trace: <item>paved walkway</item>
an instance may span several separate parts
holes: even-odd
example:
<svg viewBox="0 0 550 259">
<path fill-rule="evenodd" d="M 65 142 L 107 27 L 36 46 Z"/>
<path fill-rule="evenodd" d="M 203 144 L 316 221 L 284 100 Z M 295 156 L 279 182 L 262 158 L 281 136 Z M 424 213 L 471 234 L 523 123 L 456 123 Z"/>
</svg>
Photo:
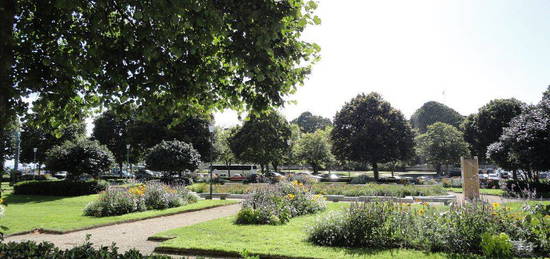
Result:
<svg viewBox="0 0 550 259">
<path fill-rule="evenodd" d="M 157 233 L 168 230 L 173 229 L 236 214 L 240 208 L 241 204 L 235 204 L 226 206 L 162 217 L 149 219 L 133 222 L 114 225 L 79 231 L 60 235 L 50 234 L 30 234 L 7 237 L 5 241 L 16 241 L 31 240 L 39 242 L 44 241 L 48 241 L 53 243 L 60 248 L 69 248 L 84 243 L 87 234 L 91 234 L 91 242 L 96 246 L 104 245 L 110 246 L 114 241 L 119 248 L 119 251 L 126 251 L 132 248 L 136 248 L 144 254 L 151 254 L 159 242 L 148 241 L 147 238 Z"/>
</svg>

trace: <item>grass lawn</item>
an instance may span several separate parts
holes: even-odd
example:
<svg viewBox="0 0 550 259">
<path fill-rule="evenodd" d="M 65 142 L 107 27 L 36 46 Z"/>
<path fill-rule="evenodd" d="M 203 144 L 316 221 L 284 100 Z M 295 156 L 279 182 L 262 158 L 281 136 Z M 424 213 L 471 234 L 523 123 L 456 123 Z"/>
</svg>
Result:
<svg viewBox="0 0 550 259">
<path fill-rule="evenodd" d="M 315 222 L 318 215 L 309 215 L 291 219 L 289 223 L 280 226 L 262 225 L 233 225 L 234 217 L 228 217 L 201 223 L 195 225 L 171 230 L 156 234 L 155 238 L 174 238 L 160 244 L 159 249 L 184 252 L 194 254 L 217 255 L 228 256 L 232 254 L 237 255 L 245 249 L 254 254 L 299 258 L 299 257 L 314 258 L 346 258 L 350 257 L 371 258 L 445 258 L 449 255 L 442 253 L 427 253 L 420 251 L 404 249 L 391 249 L 381 250 L 337 248 L 316 246 L 305 241 L 307 226 Z M 345 203 L 330 203 L 328 212 L 350 205 Z"/>
<path fill-rule="evenodd" d="M 4 217 L 0 218 L 0 225 L 10 228 L 4 234 L 9 234 L 37 229 L 38 228 L 57 231 L 66 231 L 89 227 L 104 224 L 144 218 L 206 208 L 209 207 L 236 203 L 236 201 L 222 200 L 202 200 L 196 203 L 181 207 L 162 210 L 154 210 L 132 213 L 124 215 L 97 218 L 97 217 L 83 216 L 83 208 L 90 202 L 96 199 L 98 195 L 92 195 L 73 197 L 41 196 L 29 195 L 17 195 L 9 194 L 4 198 L 7 205 Z"/>
<path fill-rule="evenodd" d="M 480 194 L 493 195 L 502 196 L 506 193 L 503 190 L 499 189 L 485 189 L 481 188 L 480 190 Z M 444 188 L 448 191 L 459 193 L 462 193 L 464 189 L 460 188 L 446 187 L 448 188 Z"/>
</svg>

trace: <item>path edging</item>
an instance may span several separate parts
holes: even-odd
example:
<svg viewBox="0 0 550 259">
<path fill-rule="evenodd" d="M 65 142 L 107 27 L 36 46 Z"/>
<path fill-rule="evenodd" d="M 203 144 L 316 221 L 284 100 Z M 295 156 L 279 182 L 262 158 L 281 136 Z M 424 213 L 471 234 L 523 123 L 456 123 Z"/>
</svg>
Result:
<svg viewBox="0 0 550 259">
<path fill-rule="evenodd" d="M 24 235 L 33 233 L 38 232 L 42 234 L 50 234 L 59 235 L 71 233 L 86 230 L 115 225 L 135 222 L 143 220 L 158 218 L 188 213 L 204 210 L 221 207 L 234 205 L 240 202 L 234 202 L 236 203 L 225 204 L 221 204 L 213 205 L 201 208 L 194 209 L 183 211 L 175 212 L 159 215 L 150 216 L 142 218 L 132 219 L 107 223 L 98 224 L 80 228 L 68 230 L 65 231 L 48 229 L 38 228 L 27 231 L 12 233 L 13 234 L 4 235 L 4 238 L 15 236 Z"/>
<path fill-rule="evenodd" d="M 157 247 L 154 249 L 154 253 L 166 254 L 177 255 L 210 256 L 215 257 L 220 257 L 241 258 L 241 254 L 239 252 L 229 251 L 216 250 L 191 248 L 183 248 L 161 247 Z M 295 258 L 300 259 L 315 259 L 312 257 L 303 257 L 291 256 L 293 257 L 288 256 L 274 255 L 259 253 L 250 253 L 251 255 L 256 256 L 260 256 L 260 258 L 277 259 L 291 259 Z"/>
</svg>

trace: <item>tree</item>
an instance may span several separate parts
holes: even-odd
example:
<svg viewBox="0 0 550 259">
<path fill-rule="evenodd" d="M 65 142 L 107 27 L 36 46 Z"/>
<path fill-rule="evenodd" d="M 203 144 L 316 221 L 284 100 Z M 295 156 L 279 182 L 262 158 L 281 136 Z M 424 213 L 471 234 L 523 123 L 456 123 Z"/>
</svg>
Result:
<svg viewBox="0 0 550 259">
<path fill-rule="evenodd" d="M 417 153 L 423 158 L 435 167 L 438 174 L 441 174 L 443 165 L 446 165 L 448 170 L 449 164 L 456 164 L 462 156 L 468 155 L 468 144 L 464 141 L 463 134 L 458 129 L 451 125 L 441 122 L 437 122 L 427 127 L 427 132 L 416 137 Z"/>
<path fill-rule="evenodd" d="M 318 130 L 313 133 L 307 133 L 302 136 L 298 141 L 296 145 L 296 154 L 298 158 L 311 166 L 314 172 L 314 173 L 318 173 L 321 168 L 324 168 L 329 165 L 334 161 L 334 157 L 331 151 L 332 146 L 330 142 L 330 130 Z"/>
<path fill-rule="evenodd" d="M 0 176 L 4 171 L 4 165 L 6 160 L 12 159 L 16 151 L 16 132 L 20 126 L 18 122 L 14 120 L 12 120 L 9 125 L 8 130 L 4 131 L 0 131 Z"/>
<path fill-rule="evenodd" d="M 128 161 L 128 153 L 127 146 L 128 142 L 127 129 L 130 119 L 119 116 L 112 111 L 106 111 L 94 120 L 94 128 L 92 134 L 92 139 L 96 140 L 107 147 L 114 155 L 115 161 L 119 166 L 120 170 L 122 171 L 124 162 Z"/>
<path fill-rule="evenodd" d="M 192 144 L 195 149 L 200 153 L 201 157 L 208 158 L 203 160 L 209 161 L 210 153 L 212 149 L 212 144 L 210 141 L 211 136 L 208 127 L 210 120 L 201 116 L 190 116 L 182 120 L 178 120 L 175 116 L 168 116 L 168 118 L 152 121 L 137 119 L 129 122 L 127 132 L 127 140 L 138 159 L 142 158 L 148 149 L 158 144 L 163 140 L 178 140 Z"/>
<path fill-rule="evenodd" d="M 483 161 L 486 157 L 487 147 L 491 144 L 497 141 L 502 134 L 504 127 L 507 127 L 510 121 L 521 113 L 525 104 L 517 99 L 511 98 L 513 99 L 496 99 L 491 101 L 479 109 L 478 113 L 468 116 L 464 121 L 462 125 L 465 140 L 470 144 L 471 153 L 476 155 Z"/>
<path fill-rule="evenodd" d="M 85 123 L 81 121 L 77 123 L 73 123 L 64 128 L 60 131 L 57 131 L 48 124 L 37 124 L 38 119 L 35 117 L 30 117 L 22 124 L 21 141 L 21 146 L 20 161 L 26 163 L 32 163 L 36 162 L 39 170 L 46 160 L 47 156 L 47 152 L 55 146 L 62 144 L 67 141 L 72 141 L 82 137 L 85 135 Z M 35 160 L 35 155 L 34 148 L 37 148 L 36 157 L 36 161 Z"/>
<path fill-rule="evenodd" d="M 547 158 L 550 153 L 550 97 L 546 97 L 536 106 L 526 108 L 523 113 L 511 120 L 509 127 L 504 128 L 503 132 L 498 141 L 492 144 L 488 147 L 487 154 L 488 158 L 492 159 L 500 166 L 506 169 L 514 171 L 514 178 L 517 179 L 517 170 L 523 170 L 528 181 L 538 182 L 538 178 L 539 172 L 543 171 L 550 170 L 550 159 Z"/>
<path fill-rule="evenodd" d="M 379 179 L 378 163 L 383 163 L 400 160 L 404 160 L 413 155 L 414 135 L 408 123 L 401 112 L 395 109 L 377 93 L 370 93 L 369 95 L 361 94 L 354 98 L 343 107 L 336 115 L 334 121 L 334 128 L 331 135 L 334 153 L 338 159 L 342 161 L 347 160 L 359 162 L 365 164 L 371 164 L 374 172 L 375 179 Z"/>
<path fill-rule="evenodd" d="M 432 101 L 426 103 L 415 112 L 411 117 L 411 121 L 413 128 L 418 129 L 420 133 L 425 133 L 428 126 L 436 122 L 442 122 L 453 126 L 458 128 L 462 122 L 464 118 L 458 112 L 447 106 L 438 102 Z"/>
<path fill-rule="evenodd" d="M 270 113 L 258 115 L 251 114 L 240 129 L 230 138 L 230 148 L 238 160 L 259 164 L 263 173 L 268 169 L 270 162 L 277 171 L 278 165 L 289 151 L 288 141 L 291 135 L 291 130 L 289 124 L 284 117 L 275 112 L 268 112 Z"/>
<path fill-rule="evenodd" d="M 162 142 L 149 149 L 146 155 L 145 160 L 147 168 L 151 170 L 166 172 L 170 174 L 176 172 L 180 174 L 186 170 L 193 171 L 197 169 L 200 163 L 200 159 L 201 157 L 197 150 L 194 149 L 192 145 L 178 140 L 166 141 L 163 140 Z"/>
<path fill-rule="evenodd" d="M 228 129 L 222 129 L 218 128 L 216 131 L 214 144 L 215 156 L 217 160 L 223 162 L 227 167 L 228 177 L 231 177 L 230 167 L 235 160 L 235 156 L 231 150 L 230 145 L 230 140 L 231 136 L 236 132 L 236 128 Z"/>
<path fill-rule="evenodd" d="M 307 111 L 302 113 L 299 117 L 291 121 L 291 123 L 299 125 L 300 128 L 302 132 L 307 133 L 312 133 L 320 129 L 323 129 L 327 127 L 332 125 L 332 123 L 330 119 L 319 116 L 312 115 L 312 113 Z"/>
<path fill-rule="evenodd" d="M 72 141 L 67 141 L 61 145 L 55 146 L 47 152 L 45 164 L 48 169 L 54 171 L 67 171 L 69 179 L 77 179 L 77 177 L 83 174 L 87 174 L 97 178 L 102 172 L 108 171 L 111 167 L 114 161 L 113 155 L 109 149 L 105 146 L 96 141 L 88 140 L 84 138 L 79 138 Z"/>
<path fill-rule="evenodd" d="M 182 118 L 189 114 L 204 113 L 225 108 L 246 109 L 259 111 L 284 105 L 284 97 L 295 91 L 297 85 L 301 84 L 318 57 L 319 46 L 301 40 L 301 33 L 309 24 L 320 24 L 320 19 L 312 13 L 317 6 L 314 1 L 297 0 L 223 1 L 214 0 L 198 1 L 131 1 L 125 0 L 103 1 L 55 1 L 5 0 L 0 2 L 0 109 L 0 130 L 6 130 L 7 118 L 13 115 L 26 113 L 27 107 L 24 98 L 33 95 L 41 96 L 31 104 L 40 112 L 42 122 L 48 122 L 55 128 L 62 128 L 69 122 L 82 119 L 92 107 L 135 104 L 153 119 L 175 111 Z"/>
</svg>

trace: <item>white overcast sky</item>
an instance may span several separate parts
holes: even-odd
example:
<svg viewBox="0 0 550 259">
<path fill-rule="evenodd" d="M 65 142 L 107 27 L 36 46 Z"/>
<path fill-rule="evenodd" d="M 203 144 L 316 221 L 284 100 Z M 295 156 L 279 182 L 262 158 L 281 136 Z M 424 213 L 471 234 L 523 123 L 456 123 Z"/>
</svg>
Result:
<svg viewBox="0 0 550 259">
<path fill-rule="evenodd" d="M 513 97 L 529 103 L 539 102 L 543 92 L 550 83 L 550 1 L 546 0 L 335 0 L 320 0 L 316 14 L 322 19 L 322 25 L 310 27 L 303 35 L 303 39 L 318 43 L 321 47 L 321 61 L 314 66 L 312 73 L 295 95 L 288 97 L 298 103 L 288 105 L 280 111 L 290 120 L 305 111 L 331 118 L 341 106 L 359 93 L 376 91 L 408 117 L 425 102 L 435 100 L 446 104 L 464 115 L 476 112 L 478 108 L 492 99 Z M 234 111 L 216 114 L 216 125 L 229 126 L 239 123 Z"/>
</svg>

